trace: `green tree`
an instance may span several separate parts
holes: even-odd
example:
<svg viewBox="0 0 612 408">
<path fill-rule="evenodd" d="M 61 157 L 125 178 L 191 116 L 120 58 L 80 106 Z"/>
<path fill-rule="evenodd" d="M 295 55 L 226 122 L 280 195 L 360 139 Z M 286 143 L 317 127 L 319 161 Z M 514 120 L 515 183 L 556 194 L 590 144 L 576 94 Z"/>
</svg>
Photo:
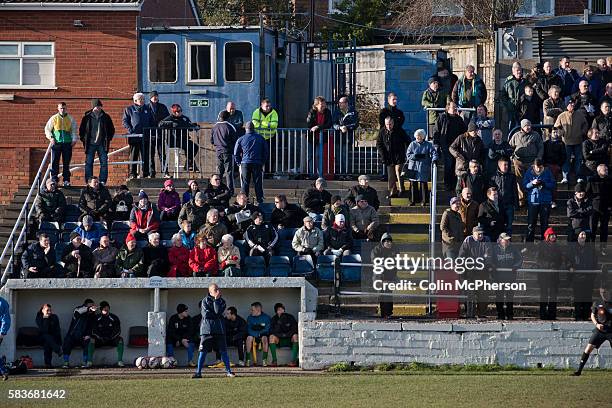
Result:
<svg viewBox="0 0 612 408">
<path fill-rule="evenodd" d="M 343 0 L 336 5 L 337 12 L 331 16 L 335 20 L 327 20 L 320 32 L 324 40 L 338 40 L 355 39 L 359 45 L 364 45 L 373 44 L 375 32 L 386 16 L 389 2 L 388 0 Z"/>
</svg>

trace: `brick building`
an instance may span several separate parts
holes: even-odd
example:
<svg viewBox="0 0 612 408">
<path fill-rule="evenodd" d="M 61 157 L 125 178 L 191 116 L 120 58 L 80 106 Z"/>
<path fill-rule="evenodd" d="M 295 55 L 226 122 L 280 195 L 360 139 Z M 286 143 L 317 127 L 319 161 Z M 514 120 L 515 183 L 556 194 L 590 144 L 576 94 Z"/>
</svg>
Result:
<svg viewBox="0 0 612 408">
<path fill-rule="evenodd" d="M 50 115 L 55 112 L 57 102 L 65 101 L 78 124 L 84 112 L 89 109 L 92 97 L 103 99 L 104 108 L 112 117 L 118 134 L 123 133 L 121 122 L 122 109 L 131 102 L 131 96 L 137 89 L 138 80 L 137 57 L 137 28 L 140 20 L 143 24 L 164 24 L 170 21 L 176 24 L 199 25 L 199 17 L 193 0 L 131 0 L 47 1 L 13 0 L 0 2 L 0 105 L 0 119 L 5 125 L 5 136 L 0 141 L 0 177 L 6 182 L 0 183 L 0 204 L 6 204 L 20 185 L 26 185 L 32 180 L 47 146 L 43 128 Z M 125 166 L 111 166 L 109 184 L 115 184 L 124 180 L 127 172 Z M 75 146 L 72 164 L 84 163 L 83 147 L 80 143 Z M 73 181 L 77 184 L 83 184 L 83 169 L 74 172 Z M 111 151 L 127 144 L 125 138 L 113 141 Z M 126 156 L 116 155 L 112 160 L 124 160 Z"/>
</svg>

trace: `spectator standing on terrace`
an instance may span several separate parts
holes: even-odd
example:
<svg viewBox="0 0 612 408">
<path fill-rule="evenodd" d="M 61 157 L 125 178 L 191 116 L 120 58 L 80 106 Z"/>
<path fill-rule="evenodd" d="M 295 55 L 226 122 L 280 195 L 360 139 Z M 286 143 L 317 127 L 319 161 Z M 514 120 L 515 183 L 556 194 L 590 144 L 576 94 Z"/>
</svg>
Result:
<svg viewBox="0 0 612 408">
<path fill-rule="evenodd" d="M 473 228 L 472 235 L 465 238 L 459 250 L 459 257 L 464 258 L 481 259 L 485 265 L 489 263 L 491 256 L 491 241 L 484 233 L 483 229 L 479 226 Z M 487 296 L 485 290 L 477 290 L 468 292 L 468 299 L 466 305 L 466 317 L 471 318 L 478 317 L 486 317 L 488 305 Z M 482 269 L 475 269 L 468 271 L 466 279 L 472 282 L 479 280 L 486 279 L 488 275 L 488 266 Z"/>
<path fill-rule="evenodd" d="M 513 164 L 516 177 L 518 184 L 518 192 L 519 206 L 525 206 L 527 199 L 525 190 L 522 183 L 524 175 L 527 170 L 533 163 L 535 159 L 542 159 L 544 151 L 544 147 L 542 138 L 540 134 L 532 130 L 531 122 L 526 118 L 521 121 L 521 129 L 510 138 L 509 145 L 514 149 L 513 158 Z"/>
<path fill-rule="evenodd" d="M 93 175 L 93 163 L 97 152 L 100 166 L 100 171 L 99 175 L 101 183 L 106 184 L 108 176 L 108 154 L 111 142 L 115 134 L 115 128 L 111 117 L 102 108 L 102 102 L 98 99 L 92 99 L 92 109 L 86 112 L 81 120 L 79 131 L 79 138 L 83 144 L 86 155 L 85 164 L 85 178 L 87 182 Z"/>
<path fill-rule="evenodd" d="M 268 155 L 269 149 L 263 136 L 255 132 L 255 126 L 253 122 L 247 122 L 245 126 L 246 133 L 237 140 L 234 152 L 235 160 L 240 168 L 241 191 L 244 191 L 247 196 L 249 195 L 249 185 L 252 177 L 255 189 L 257 205 L 262 204 L 264 199 L 263 184 L 263 169 L 265 164 L 268 160 Z"/>
<path fill-rule="evenodd" d="M 436 76 L 433 76 L 428 79 L 428 89 L 423 92 L 421 103 L 424 109 L 433 108 L 444 109 L 448 100 L 448 94 L 447 94 L 440 90 L 440 78 Z M 433 137 L 435 126 L 439 116 L 443 111 L 431 110 L 427 112 L 428 122 L 428 133 L 430 137 Z"/>
<path fill-rule="evenodd" d="M 609 156 L 610 142 L 606 139 L 600 139 L 599 130 L 595 128 L 591 128 L 587 132 L 588 139 L 582 143 L 582 153 L 584 160 L 584 165 L 581 176 L 586 180 L 588 177 L 595 176 L 597 172 L 597 166 L 601 164 L 608 164 L 609 160 Z"/>
<path fill-rule="evenodd" d="M 359 118 L 358 113 L 350 104 L 348 96 L 341 96 L 338 101 L 338 109 L 334 111 L 332 120 L 335 133 L 335 137 L 336 149 L 339 153 L 335 156 L 336 168 L 336 173 L 351 173 L 353 170 L 353 158 L 352 154 L 355 143 L 355 132 L 359 125 Z"/>
<path fill-rule="evenodd" d="M 570 99 L 567 104 L 567 110 L 558 116 L 554 126 L 563 130 L 562 135 L 566 150 L 566 159 L 562 169 L 563 173 L 563 178 L 560 184 L 567 184 L 570 171 L 570 167 L 572 156 L 574 159 L 573 167 L 576 178 L 579 178 L 580 168 L 583 160 L 582 153 L 582 143 L 589 127 L 584 111 L 576 109 L 576 100 Z"/>
<path fill-rule="evenodd" d="M 491 261 L 494 267 L 494 278 L 497 283 L 512 283 L 516 282 L 517 271 L 522 266 L 523 260 L 522 256 L 518 247 L 511 244 L 511 237 L 506 233 L 502 233 L 497 240 L 497 245 L 494 245 L 492 252 Z M 495 296 L 495 301 L 498 320 L 514 320 L 513 306 L 514 290 L 497 290 Z M 501 269 L 511 269 L 509 271 Z"/>
<path fill-rule="evenodd" d="M 593 211 L 592 201 L 586 196 L 586 190 L 584 184 L 578 183 L 575 187 L 575 195 L 567 201 L 567 215 L 569 224 L 568 239 L 569 242 L 575 242 L 577 237 L 580 232 L 589 230 L 591 218 Z"/>
<path fill-rule="evenodd" d="M 561 135 L 563 131 L 560 129 L 553 129 L 550 133 L 550 138 L 544 142 L 544 149 L 543 162 L 546 167 L 551 171 L 555 185 L 553 189 L 553 195 L 551 205 L 552 210 L 557 207 L 556 203 L 557 193 L 557 182 L 561 173 L 561 169 L 566 160 L 566 154 L 565 144 L 563 143 Z"/>
<path fill-rule="evenodd" d="M 550 89 L 553 87 L 557 87 L 559 94 L 564 83 L 559 75 L 553 71 L 553 64 L 549 61 L 544 61 L 541 74 L 537 76 L 536 81 L 534 85 L 537 96 L 544 102 L 550 95 Z"/>
<path fill-rule="evenodd" d="M 81 190 L 78 207 L 81 212 L 80 220 L 87 215 L 93 216 L 94 221 L 105 221 L 107 224 L 111 222 L 111 213 L 112 199 L 108 190 L 104 185 L 102 185 L 97 177 L 93 176 L 89 179 L 87 186 Z"/>
<path fill-rule="evenodd" d="M 610 208 L 612 205 L 612 181 L 608 174 L 608 167 L 604 164 L 597 165 L 597 174 L 589 179 L 586 188 L 587 197 L 591 200 L 593 207 L 593 211 L 590 222 L 590 229 L 593 235 L 593 241 L 600 232 L 600 251 L 602 256 L 605 256 L 607 252 L 608 228 L 610 217 Z"/>
<path fill-rule="evenodd" d="M 406 164 L 402 172 L 402 176 L 410 180 L 410 204 L 413 206 L 420 201 L 422 206 L 428 205 L 429 197 L 429 191 L 428 186 L 431 176 L 432 162 L 437 162 L 438 158 L 438 154 L 432 143 L 425 140 L 426 135 L 424 129 L 417 129 L 414 134 L 415 140 L 411 142 L 406 151 Z"/>
<path fill-rule="evenodd" d="M 409 141 L 404 130 L 395 123 L 393 117 L 387 117 L 384 121 L 384 127 L 379 130 L 376 142 L 379 157 L 385 166 L 388 174 L 388 199 L 394 198 L 404 193 L 405 189 L 401 175 L 401 168 L 405 161 L 406 151 Z"/>
<path fill-rule="evenodd" d="M 472 65 L 467 65 L 465 68 L 464 73 L 455 84 L 450 99 L 458 105 L 460 109 L 474 109 L 482 104 L 486 103 L 487 95 L 486 87 L 483 81 L 476 73 L 475 67 Z M 461 114 L 466 124 L 470 122 L 475 113 L 474 111 L 462 111 Z"/>
<path fill-rule="evenodd" d="M 63 193 L 57 189 L 57 182 L 52 178 L 48 178 L 45 183 L 45 187 L 42 187 L 37 197 L 34 204 L 36 224 L 39 229 L 41 224 L 44 221 L 63 223 L 65 218 L 66 199 Z"/>
<path fill-rule="evenodd" d="M 225 110 L 220 111 L 218 115 L 217 121 L 222 121 L 221 117 L 223 112 L 227 112 L 228 114 L 226 121 L 233 125 L 238 138 L 244 134 L 244 120 L 242 111 L 236 109 L 236 104 L 232 101 L 228 101 Z"/>
<path fill-rule="evenodd" d="M 64 187 L 70 186 L 70 164 L 72 156 L 72 150 L 77 141 L 77 127 L 76 122 L 72 116 L 68 114 L 67 106 L 65 102 L 61 102 L 57 104 L 57 113 L 52 115 L 46 124 L 45 129 L 45 135 L 51 145 L 51 178 L 58 180 L 60 156 L 62 157 L 63 170 L 62 174 Z"/>
<path fill-rule="evenodd" d="M 553 84 L 548 91 L 548 98 L 544 100 L 543 105 L 543 125 L 554 125 L 559 115 L 565 111 L 565 104 L 563 100 L 560 96 L 560 87 Z M 547 138 L 550 134 L 550 131 L 545 128 L 544 133 Z"/>
<path fill-rule="evenodd" d="M 575 81 L 572 90 L 573 94 L 574 93 L 578 92 L 580 87 L 580 82 L 586 81 L 588 90 L 594 99 L 595 102 L 599 102 L 604 94 L 604 84 L 602 83 L 601 76 L 596 74 L 597 67 L 591 65 L 586 65 L 583 70 L 583 74 L 578 81 Z M 593 106 L 597 106 L 596 104 Z"/>
<path fill-rule="evenodd" d="M 157 91 L 154 90 L 149 93 L 149 102 L 146 106 L 150 109 L 153 119 L 154 127 L 159 128 L 162 121 L 171 114 L 170 113 L 166 105 L 159 101 L 159 95 Z M 157 152 L 159 156 L 161 165 L 164 172 L 164 177 L 169 178 L 170 176 L 166 165 L 166 146 L 169 141 L 169 135 L 158 129 L 152 129 L 152 141 L 155 141 Z M 155 159 L 155 151 L 152 146 L 150 155 L 152 163 Z"/>
<path fill-rule="evenodd" d="M 550 170 L 545 168 L 542 160 L 536 159 L 531 167 L 526 172 L 523 178 L 522 182 L 526 191 L 528 207 L 528 230 L 526 242 L 534 242 L 535 231 L 539 217 L 540 223 L 540 231 L 541 229 L 540 239 L 544 241 L 544 232 L 548 227 L 552 198 L 556 183 Z"/>
<path fill-rule="evenodd" d="M 521 63 L 515 62 L 512 66 L 512 75 L 508 76 L 500 92 L 500 100 L 506 112 L 509 122 L 509 131 L 519 125 L 520 117 L 520 103 L 521 99 L 525 93 L 525 86 L 527 82 L 523 76 Z"/>
<path fill-rule="evenodd" d="M 272 108 L 271 101 L 267 98 L 263 98 L 260 103 L 260 106 L 252 114 L 251 118 L 252 128 L 249 130 L 248 126 L 245 126 L 246 133 L 252 133 L 260 135 L 265 141 L 264 146 L 265 154 L 261 152 L 262 166 L 262 172 L 269 158 L 270 166 L 274 163 L 278 149 L 270 147 L 277 139 L 272 140 L 276 135 L 276 130 L 279 125 L 279 119 L 277 111 Z M 243 188 L 241 189 L 244 191 L 248 191 Z"/>
<path fill-rule="evenodd" d="M 302 166 L 304 173 L 309 173 L 311 163 L 315 174 L 319 173 L 319 164 L 323 157 L 319 157 L 319 151 L 318 147 L 322 144 L 325 146 L 329 143 L 328 136 L 324 131 L 333 127 L 331 112 L 327 107 L 325 98 L 321 96 L 317 96 L 314 100 L 313 104 L 307 115 L 306 124 L 311 133 L 306 141 L 306 145 L 302 144 L 302 149 L 306 151 L 306 166 Z M 326 163 L 329 167 L 333 167 L 333 164 Z M 273 162 L 272 165 L 277 166 Z M 276 149 L 280 148 L 277 145 Z"/>
<path fill-rule="evenodd" d="M 468 167 L 471 160 L 475 160 L 479 163 L 481 162 L 484 156 L 484 145 L 481 138 L 479 137 L 476 124 L 473 122 L 469 122 L 467 130 L 465 133 L 456 138 L 454 142 L 449 146 L 449 151 L 455 159 L 455 176 L 460 177 L 468 172 Z"/>
<path fill-rule="evenodd" d="M 463 120 L 458 114 L 457 106 L 453 101 L 446 104 L 446 112 L 439 115 L 435 128 L 433 136 L 433 142 L 435 147 L 440 150 L 444 163 L 444 186 L 447 191 L 453 191 L 456 185 L 455 166 L 455 159 L 449 150 L 450 146 L 456 139 L 456 138 L 467 130 L 467 126 Z"/>
<path fill-rule="evenodd" d="M 585 80 L 581 80 L 578 85 L 578 91 L 574 93 L 571 97 L 575 102 L 575 109 L 583 111 L 586 117 L 589 126 L 590 126 L 598 110 L 599 102 L 590 90 L 589 82 Z"/>
<path fill-rule="evenodd" d="M 499 200 L 498 210 L 502 211 L 506 231 L 510 236 L 512 229 L 512 224 L 514 220 L 514 214 L 515 208 L 518 204 L 518 190 L 517 177 L 510 172 L 510 166 L 509 159 L 503 157 L 498 160 L 498 170 L 492 177 L 489 185 L 496 188 Z M 487 196 L 489 196 L 489 191 L 487 191 Z M 493 238 L 496 239 L 497 235 Z"/>
<path fill-rule="evenodd" d="M 530 84 L 526 84 L 524 89 L 524 93 L 521 97 L 519 103 L 520 119 L 526 119 L 530 120 L 532 124 L 539 124 L 541 121 L 541 117 L 543 102 L 535 92 L 534 86 Z"/>
<path fill-rule="evenodd" d="M 502 158 L 509 160 L 512 154 L 513 150 L 506 140 L 503 140 L 503 134 L 501 129 L 495 129 L 492 135 L 493 139 L 487 150 L 486 157 L 486 163 L 484 171 L 484 174 L 487 180 L 495 174 L 498 168 L 498 161 Z"/>
<path fill-rule="evenodd" d="M 469 188 L 473 199 L 478 203 L 482 203 L 485 199 L 486 184 L 483 175 L 481 174 L 479 162 L 475 160 L 471 160 L 469 163 L 469 171 L 458 178 L 456 190 L 456 194 L 460 195 L 464 188 Z M 471 231 L 470 227 L 469 231 Z"/>
<path fill-rule="evenodd" d="M 559 62 L 559 67 L 554 71 L 561 79 L 561 97 L 566 98 L 570 96 L 573 92 L 572 90 L 576 81 L 578 81 L 580 76 L 576 70 L 571 67 L 571 62 L 569 56 L 563 56 Z"/>
<path fill-rule="evenodd" d="M 597 271 L 602 269 L 604 265 L 598 263 L 598 258 L 595 246 L 590 244 L 591 239 L 588 230 L 583 230 L 576 234 L 576 242 L 571 245 L 569 249 L 570 254 L 569 259 L 570 266 L 569 271 L 569 276 L 573 290 L 574 312 L 575 321 L 581 321 L 588 320 L 590 315 L 589 311 L 592 304 L 592 297 L 596 274 L 585 271 Z"/>
<path fill-rule="evenodd" d="M 460 196 L 459 195 L 460 201 L 459 212 L 461 216 L 461 219 L 464 225 L 464 237 L 468 235 L 470 231 L 472 231 L 474 227 L 478 225 L 479 207 L 479 202 L 475 201 L 472 197 L 472 192 L 471 188 L 467 187 L 462 189 Z"/>
<path fill-rule="evenodd" d="M 562 247 L 557 240 L 557 236 L 553 228 L 549 227 L 544 233 L 544 241 L 539 244 L 537 254 L 538 266 L 543 269 L 559 270 L 565 267 L 567 260 L 566 247 Z M 557 312 L 557 298 L 560 276 L 559 272 L 549 272 L 545 273 L 538 273 L 537 278 L 540 289 L 540 301 L 539 316 L 541 320 L 556 320 Z"/>
<path fill-rule="evenodd" d="M 234 163 L 233 154 L 236 142 L 238 137 L 238 133 L 234 125 L 229 122 L 230 113 L 226 111 L 221 111 L 219 115 L 219 119 L 212 129 L 211 134 L 211 144 L 215 147 L 217 162 L 217 171 L 220 178 L 226 177 L 226 183 L 232 196 L 233 195 L 234 185 Z"/>
<path fill-rule="evenodd" d="M 506 228 L 506 221 L 504 215 L 504 209 L 499 199 L 498 189 L 495 187 L 490 187 L 487 191 L 487 200 L 479 205 L 478 222 L 485 236 L 486 236 L 491 240 L 496 240 L 499 236 Z"/>
<path fill-rule="evenodd" d="M 495 119 L 488 116 L 488 111 L 487 107 L 483 103 L 476 108 L 476 114 L 473 118 L 473 120 L 476 125 L 478 133 L 484 145 L 485 149 L 488 149 L 493 142 L 493 138 L 492 134 L 495 128 Z"/>
<path fill-rule="evenodd" d="M 610 143 L 612 143 L 612 115 L 610 109 L 611 104 L 607 101 L 603 101 L 600 106 L 601 113 L 594 120 L 592 124 L 592 129 L 598 129 L 600 138 L 607 140 Z"/>
<path fill-rule="evenodd" d="M 156 126 L 152 113 L 149 107 L 145 106 L 143 93 L 138 92 L 133 95 L 133 105 L 128 106 L 124 111 L 122 123 L 128 134 L 137 134 L 142 136 L 129 138 L 128 143 L 130 147 L 129 160 L 135 162 L 142 159 L 142 176 L 155 178 L 155 161 L 150 158 L 155 155 L 154 149 L 156 141 L 155 135 L 151 133 L 151 128 Z M 135 179 L 137 176 L 137 164 L 130 164 L 130 179 Z"/>
<path fill-rule="evenodd" d="M 160 122 L 159 127 L 169 130 L 167 134 L 168 138 L 168 147 L 173 148 L 181 148 L 184 152 L 187 159 L 182 169 L 189 171 L 200 172 L 195 162 L 195 158 L 199 151 L 199 144 L 191 140 L 190 134 L 200 129 L 198 125 L 192 122 L 187 116 L 183 115 L 182 107 L 178 104 L 171 105 L 171 114 Z M 165 178 L 169 176 L 166 160 L 164 158 L 165 173 Z"/>
<path fill-rule="evenodd" d="M 450 201 L 450 208 L 448 208 L 443 212 L 440 224 L 440 228 L 442 237 L 442 246 L 443 256 L 446 258 L 456 258 L 458 255 L 459 248 L 465 237 L 465 225 L 459 212 L 460 204 L 460 199 L 457 197 L 452 197 Z"/>
</svg>

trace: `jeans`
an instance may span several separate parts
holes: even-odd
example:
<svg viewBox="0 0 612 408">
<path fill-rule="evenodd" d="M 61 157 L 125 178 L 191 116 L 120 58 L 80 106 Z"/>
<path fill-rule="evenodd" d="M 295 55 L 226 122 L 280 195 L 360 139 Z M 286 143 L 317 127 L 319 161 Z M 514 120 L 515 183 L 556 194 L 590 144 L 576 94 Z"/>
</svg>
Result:
<svg viewBox="0 0 612 408">
<path fill-rule="evenodd" d="M 263 203 L 264 196 L 262 183 L 263 175 L 263 170 L 262 165 L 258 164 L 240 164 L 240 173 L 241 189 L 248 197 L 249 193 L 249 184 L 252 177 L 254 185 L 256 195 L 256 199 L 258 203 Z"/>
<path fill-rule="evenodd" d="M 526 238 L 526 242 L 533 242 L 534 240 L 536 225 L 537 227 L 538 217 L 540 220 L 540 231 L 541 229 L 540 239 L 543 240 L 544 238 L 544 231 L 548 228 L 548 224 L 550 212 L 550 203 L 544 204 L 543 203 L 538 205 L 528 204 L 528 233 Z"/>
<path fill-rule="evenodd" d="M 570 162 L 573 154 L 575 158 L 574 162 L 574 166 L 573 166 L 576 177 L 578 177 L 582 161 L 582 147 L 579 143 L 579 145 L 566 145 L 566 153 L 567 157 L 565 162 L 562 168 L 563 178 L 567 179 L 570 171 Z"/>
<path fill-rule="evenodd" d="M 62 172 L 62 176 L 64 181 L 70 181 L 70 165 L 72 154 L 72 144 L 69 142 L 65 143 L 56 143 L 52 146 L 51 151 L 52 160 L 51 173 L 52 178 L 57 178 L 59 173 L 59 168 L 60 156 L 62 156 L 62 163 L 63 167 Z"/>
<path fill-rule="evenodd" d="M 503 212 L 505 216 L 506 230 L 506 234 L 507 232 L 510 236 L 512 233 L 512 225 L 514 218 L 514 206 L 506 206 L 503 211 Z"/>
<path fill-rule="evenodd" d="M 226 184 L 231 192 L 235 191 L 234 190 L 234 164 L 233 155 L 230 153 L 221 153 L 217 152 L 217 171 L 222 179 L 225 174 L 226 178 Z"/>
<path fill-rule="evenodd" d="M 85 179 L 88 180 L 93 176 L 93 164 L 97 152 L 100 164 L 100 170 L 99 181 L 106 184 L 108 176 L 108 158 L 107 153 L 103 145 L 89 145 L 87 150 L 85 168 Z"/>
</svg>

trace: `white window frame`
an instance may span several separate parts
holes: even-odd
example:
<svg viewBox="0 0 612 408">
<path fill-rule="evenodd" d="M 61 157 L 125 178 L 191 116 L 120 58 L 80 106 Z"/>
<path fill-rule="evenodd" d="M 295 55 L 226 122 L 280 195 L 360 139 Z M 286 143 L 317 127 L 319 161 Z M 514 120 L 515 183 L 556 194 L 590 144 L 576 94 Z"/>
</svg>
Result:
<svg viewBox="0 0 612 408">
<path fill-rule="evenodd" d="M 179 75 L 178 66 L 178 61 L 179 57 L 178 50 L 178 43 L 171 41 L 152 41 L 147 46 L 147 76 L 149 83 L 162 84 L 174 84 L 178 82 Z M 173 44 L 175 48 L 175 80 L 171 82 L 152 81 L 150 77 L 150 67 L 151 61 L 150 52 L 150 48 L 152 44 Z"/>
<path fill-rule="evenodd" d="M 341 12 L 334 6 L 339 3 L 343 1 L 344 0 L 328 0 L 328 14 L 338 14 Z"/>
<path fill-rule="evenodd" d="M 432 16 L 439 17 L 463 17 L 464 15 L 464 10 L 461 6 L 454 4 L 452 0 L 434 0 L 435 3 L 439 3 L 440 7 L 444 5 L 444 3 L 450 4 L 452 3 L 458 7 L 459 7 L 460 11 L 461 12 L 455 13 L 451 13 L 445 12 L 441 10 L 436 12 L 433 7 L 433 2 L 432 5 Z"/>
<path fill-rule="evenodd" d="M 516 17 L 537 17 L 554 16 L 555 14 L 555 0 L 547 0 L 551 3 L 550 12 L 548 13 L 537 13 L 537 4 L 536 0 L 532 0 L 532 9 L 531 13 L 523 14 L 522 14 L 517 11 Z"/>
<path fill-rule="evenodd" d="M 57 89 L 56 84 L 56 70 L 55 47 L 55 42 L 17 41 L 0 41 L 0 45 L 17 45 L 17 55 L 0 55 L 0 59 L 19 60 L 19 84 L 0 84 L 0 89 Z M 53 80 L 52 84 L 38 85 L 23 85 L 23 77 L 24 61 L 29 59 L 44 60 L 51 61 L 53 64 L 53 70 L 52 74 Z M 24 49 L 26 45 L 32 45 L 51 46 L 51 55 L 24 55 Z"/>
<path fill-rule="evenodd" d="M 215 85 L 217 81 L 216 77 L 217 73 L 216 43 L 213 41 L 187 41 L 186 44 L 186 74 L 186 84 L 205 85 Z M 211 60 L 211 79 L 191 79 L 191 46 L 197 46 L 199 45 L 205 45 L 210 46 Z"/>
<path fill-rule="evenodd" d="M 610 15 L 612 11 L 612 0 L 605 0 L 606 4 L 606 9 L 604 14 L 599 14 L 599 13 L 596 15 Z M 588 0 L 588 9 L 590 13 L 593 13 L 593 9 L 592 0 Z"/>
<path fill-rule="evenodd" d="M 254 78 L 254 72 L 255 68 L 254 63 L 254 44 L 250 41 L 229 41 L 224 44 L 223 49 L 223 78 L 225 82 L 232 83 L 249 83 L 253 82 Z M 250 80 L 246 81 L 233 81 L 227 80 L 226 73 L 226 46 L 229 44 L 240 44 L 242 43 L 246 43 L 250 44 L 251 48 L 251 76 Z"/>
</svg>

